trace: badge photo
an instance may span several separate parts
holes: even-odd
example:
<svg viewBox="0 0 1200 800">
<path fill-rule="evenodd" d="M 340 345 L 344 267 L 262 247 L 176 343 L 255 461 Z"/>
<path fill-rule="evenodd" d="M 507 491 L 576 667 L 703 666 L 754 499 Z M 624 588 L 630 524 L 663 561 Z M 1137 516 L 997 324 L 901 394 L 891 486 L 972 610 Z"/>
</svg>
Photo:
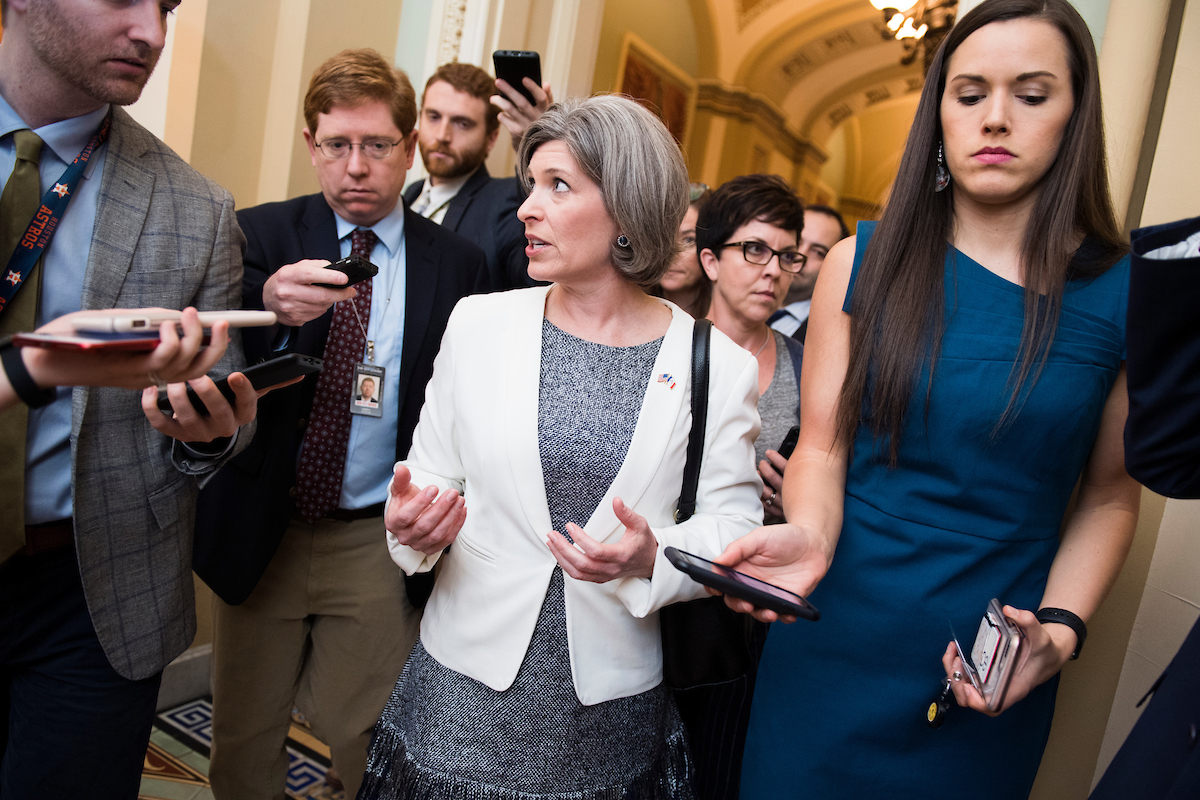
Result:
<svg viewBox="0 0 1200 800">
<path fill-rule="evenodd" d="M 356 365 L 354 372 L 354 381 L 351 402 L 351 414 L 378 418 L 382 417 L 382 396 L 385 370 L 379 367 L 361 363 Z"/>
</svg>

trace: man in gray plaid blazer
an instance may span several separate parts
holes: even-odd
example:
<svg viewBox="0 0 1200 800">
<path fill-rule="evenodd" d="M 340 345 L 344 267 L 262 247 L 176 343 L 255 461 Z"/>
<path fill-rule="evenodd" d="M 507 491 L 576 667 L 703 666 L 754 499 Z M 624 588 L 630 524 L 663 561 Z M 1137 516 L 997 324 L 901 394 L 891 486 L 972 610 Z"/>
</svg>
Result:
<svg viewBox="0 0 1200 800">
<path fill-rule="evenodd" d="M 193 383 L 212 415 L 201 418 L 187 402 L 182 383 L 168 387 L 177 412 L 173 418 L 154 409 L 156 391 L 76 388 L 28 414 L 25 452 L 0 452 L 0 460 L 25 459 L 24 483 L 0 486 L 1 514 L 24 516 L 25 547 L 0 553 L 0 796 L 5 798 L 136 797 L 162 669 L 191 643 L 195 630 L 191 568 L 192 530 L 198 484 L 250 437 L 257 396 L 241 375 L 231 380 L 238 402 L 230 406 L 206 377 Z M 136 100 L 164 45 L 167 15 L 177 0 L 0 0 L 5 32 L 0 44 L 0 182 L 14 174 L 14 139 L 31 129 L 42 141 L 39 167 L 42 193 L 57 186 L 65 167 L 111 116 L 110 135 L 91 160 L 40 263 L 39 320 L 73 310 L 154 306 L 208 309 L 239 307 L 243 242 L 229 193 L 201 176 L 118 107 Z M 224 374 L 242 364 L 240 347 L 234 342 L 214 372 Z"/>
</svg>

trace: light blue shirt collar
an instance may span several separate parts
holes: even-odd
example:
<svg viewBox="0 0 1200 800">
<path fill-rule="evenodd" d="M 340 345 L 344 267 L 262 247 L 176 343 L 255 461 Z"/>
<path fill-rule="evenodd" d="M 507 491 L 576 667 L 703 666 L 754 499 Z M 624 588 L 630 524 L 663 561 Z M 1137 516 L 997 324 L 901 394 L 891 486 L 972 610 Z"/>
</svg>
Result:
<svg viewBox="0 0 1200 800">
<path fill-rule="evenodd" d="M 390 258 L 395 258 L 400 248 L 404 234 L 404 204 L 398 200 L 395 207 L 389 214 L 369 228 L 376 234 L 380 242 L 387 250 Z M 344 239 L 355 230 L 361 227 L 344 219 L 334 212 L 339 242 Z"/>
<path fill-rule="evenodd" d="M 43 141 L 45 146 L 50 148 L 60 161 L 70 165 L 88 143 L 109 111 L 110 106 L 106 104 L 95 111 L 85 115 L 53 123 L 33 130 Z M 15 131 L 30 127 L 17 113 L 0 94 L 0 139 Z M 98 159 L 92 158 L 85 169 L 84 176 L 90 178 L 98 163 Z"/>
</svg>

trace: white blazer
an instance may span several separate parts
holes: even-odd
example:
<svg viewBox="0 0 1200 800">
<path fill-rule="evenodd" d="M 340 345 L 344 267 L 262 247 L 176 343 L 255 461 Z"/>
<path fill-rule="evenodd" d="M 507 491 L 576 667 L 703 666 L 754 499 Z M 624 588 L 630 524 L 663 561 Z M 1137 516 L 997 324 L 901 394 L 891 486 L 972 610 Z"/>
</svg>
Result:
<svg viewBox="0 0 1200 800">
<path fill-rule="evenodd" d="M 466 523 L 442 562 L 420 629 L 423 646 L 440 663 L 501 692 L 511 686 L 525 657 L 556 561 L 545 540 L 551 529 L 537 437 L 542 325 L 547 287 L 465 297 L 450 316 L 406 465 L 416 485 L 458 489 L 466 496 Z M 649 380 L 628 453 L 614 481 L 584 529 L 597 541 L 617 542 L 625 532 L 611 508 L 615 496 L 648 520 L 659 546 L 652 579 L 627 578 L 600 584 L 565 578 L 565 613 L 573 681 L 580 702 L 589 705 L 646 691 L 662 681 L 662 655 L 657 611 L 665 605 L 704 596 L 703 588 L 667 562 L 662 550 L 669 545 L 710 558 L 762 522 L 761 483 L 755 468 L 753 443 L 759 431 L 757 360 L 718 331 L 712 333 L 708 421 L 695 516 L 683 524 L 674 523 L 691 423 L 690 400 L 692 317 L 668 302 L 673 316 Z M 389 532 L 386 538 L 393 558 L 408 574 L 430 570 L 443 553 L 428 556 L 403 545 Z"/>
</svg>

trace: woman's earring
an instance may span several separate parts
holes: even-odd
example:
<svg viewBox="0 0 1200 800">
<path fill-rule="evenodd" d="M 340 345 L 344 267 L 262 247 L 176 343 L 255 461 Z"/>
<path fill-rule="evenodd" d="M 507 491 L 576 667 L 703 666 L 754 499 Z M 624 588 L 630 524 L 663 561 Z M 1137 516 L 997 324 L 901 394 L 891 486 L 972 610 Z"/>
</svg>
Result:
<svg viewBox="0 0 1200 800">
<path fill-rule="evenodd" d="M 623 233 L 617 237 L 616 243 L 619 247 L 624 248 L 629 248 L 630 243 L 627 237 Z"/>
<path fill-rule="evenodd" d="M 943 143 L 939 143 L 935 182 L 935 192 L 942 192 L 950 184 L 951 176 L 945 164 L 944 151 Z"/>
</svg>

